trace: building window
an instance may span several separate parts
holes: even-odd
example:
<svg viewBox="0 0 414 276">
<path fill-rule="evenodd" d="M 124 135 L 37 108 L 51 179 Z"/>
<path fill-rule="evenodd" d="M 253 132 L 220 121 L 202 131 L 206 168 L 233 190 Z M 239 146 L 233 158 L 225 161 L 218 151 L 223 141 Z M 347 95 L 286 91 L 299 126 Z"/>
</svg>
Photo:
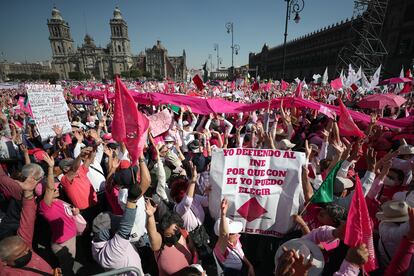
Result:
<svg viewBox="0 0 414 276">
<path fill-rule="evenodd" d="M 123 51 L 121 49 L 121 45 L 118 45 L 118 52 L 119 52 Z"/>
<path fill-rule="evenodd" d="M 57 49 L 58 47 L 58 53 L 62 53 L 61 48 L 58 44 Z"/>
</svg>

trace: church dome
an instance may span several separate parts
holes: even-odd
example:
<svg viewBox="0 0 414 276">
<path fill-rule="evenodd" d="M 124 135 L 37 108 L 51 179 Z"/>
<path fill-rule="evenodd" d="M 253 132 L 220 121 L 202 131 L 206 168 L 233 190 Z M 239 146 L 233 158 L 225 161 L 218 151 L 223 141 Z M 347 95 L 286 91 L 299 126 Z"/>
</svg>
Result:
<svg viewBox="0 0 414 276">
<path fill-rule="evenodd" d="M 53 7 L 52 12 L 52 18 L 55 19 L 63 20 L 61 16 L 61 14 L 59 10 L 55 7 Z"/>
<path fill-rule="evenodd" d="M 122 19 L 122 15 L 120 10 L 117 6 L 114 10 L 113 15 L 115 20 L 116 19 Z"/>
</svg>

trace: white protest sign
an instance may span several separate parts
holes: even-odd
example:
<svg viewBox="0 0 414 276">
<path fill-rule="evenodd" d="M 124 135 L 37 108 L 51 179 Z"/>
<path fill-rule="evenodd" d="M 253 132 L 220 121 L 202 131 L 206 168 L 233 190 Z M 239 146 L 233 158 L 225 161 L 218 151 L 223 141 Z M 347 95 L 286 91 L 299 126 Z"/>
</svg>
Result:
<svg viewBox="0 0 414 276">
<path fill-rule="evenodd" d="M 36 125 L 42 139 L 45 140 L 56 135 L 52 129 L 55 124 L 63 128 L 63 133 L 67 133 L 71 131 L 71 127 L 67 113 L 68 107 L 63 94 L 63 88 L 59 85 L 28 85 L 26 88 L 29 101 L 33 114 Z"/>
<path fill-rule="evenodd" d="M 287 233 L 293 225 L 291 215 L 296 214 L 299 208 L 299 198 L 302 190 L 301 181 L 301 172 L 306 160 L 304 153 L 299 152 L 264 149 L 265 150 L 237 148 L 233 149 L 224 149 L 213 153 L 210 171 L 210 182 L 212 189 L 209 198 L 209 206 L 211 215 L 217 219 L 220 215 L 220 203 L 224 196 L 229 200 L 229 208 L 227 216 L 244 224 L 244 233 L 268 235 L 279 237 Z"/>
</svg>

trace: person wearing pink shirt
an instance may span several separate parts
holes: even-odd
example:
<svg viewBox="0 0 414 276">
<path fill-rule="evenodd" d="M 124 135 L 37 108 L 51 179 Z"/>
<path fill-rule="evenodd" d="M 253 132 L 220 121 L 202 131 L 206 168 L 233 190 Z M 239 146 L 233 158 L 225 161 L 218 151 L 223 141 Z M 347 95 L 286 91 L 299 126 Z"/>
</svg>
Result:
<svg viewBox="0 0 414 276">
<path fill-rule="evenodd" d="M 19 228 L 16 236 L 10 236 L 0 241 L 0 275 L 9 276 L 37 276 L 40 274 L 48 274 L 53 275 L 53 271 L 50 265 L 37 254 L 33 250 L 32 246 L 36 215 L 36 204 L 34 196 L 34 188 L 43 177 L 43 171 L 39 165 L 34 164 L 30 164 L 23 167 L 22 171 L 29 171 L 30 175 L 26 175 L 26 181 L 18 183 L 23 191 L 22 209 Z"/>
<path fill-rule="evenodd" d="M 59 191 L 58 187 L 54 182 L 54 176 L 53 172 L 54 166 L 54 159 L 45 154 L 44 160 L 48 165 L 48 170 L 47 183 L 43 199 L 40 201 L 39 208 L 39 212 L 48 222 L 52 231 L 52 235 L 51 239 L 52 245 L 51 247 L 58 259 L 59 263 L 64 275 L 73 275 L 73 266 L 76 253 L 76 240 L 77 230 L 74 216 L 79 214 L 79 209 L 74 207 L 67 203 L 59 199 Z"/>
</svg>

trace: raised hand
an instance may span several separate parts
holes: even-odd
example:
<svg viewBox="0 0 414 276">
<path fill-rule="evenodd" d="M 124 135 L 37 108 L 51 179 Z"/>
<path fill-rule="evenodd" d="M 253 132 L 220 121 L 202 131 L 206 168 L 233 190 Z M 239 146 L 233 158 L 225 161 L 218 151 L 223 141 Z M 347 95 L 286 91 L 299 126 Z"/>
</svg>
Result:
<svg viewBox="0 0 414 276">
<path fill-rule="evenodd" d="M 365 244 L 361 244 L 359 247 L 351 248 L 349 248 L 345 259 L 349 262 L 353 264 L 358 266 L 362 266 L 364 264 L 368 261 L 369 253 L 369 252 L 366 245 Z"/>
<path fill-rule="evenodd" d="M 48 165 L 51 168 L 53 168 L 55 164 L 54 158 L 50 157 L 46 152 L 43 156 L 44 160 Z"/>
<path fill-rule="evenodd" d="M 366 158 L 368 169 L 369 171 L 373 172 L 375 171 L 376 163 L 376 158 L 377 154 L 372 147 L 368 149 L 366 154 Z"/>
<path fill-rule="evenodd" d="M 226 198 L 223 198 L 222 202 L 221 203 L 221 214 L 225 216 L 226 216 L 228 208 L 228 202 Z"/>
<path fill-rule="evenodd" d="M 295 274 L 293 275 L 308 275 L 309 270 L 313 267 L 312 260 L 311 258 L 309 261 L 305 261 L 305 258 L 303 254 L 298 255 L 297 252 L 294 257 L 295 259 L 295 261 L 292 266 L 293 269 Z"/>
<path fill-rule="evenodd" d="M 190 161 L 190 163 L 188 164 L 190 164 L 192 176 L 191 181 L 196 181 L 197 179 L 197 169 L 195 165 Z"/>
<path fill-rule="evenodd" d="M 23 154 L 28 154 L 28 150 L 26 146 L 27 145 L 21 144 L 20 143 L 19 147 Z"/>
<path fill-rule="evenodd" d="M 148 198 L 145 203 L 145 211 L 148 217 L 153 217 L 155 212 L 156 212 L 157 208 L 157 206 L 154 206 L 152 205 L 150 200 Z"/>
<path fill-rule="evenodd" d="M 78 130 L 76 130 L 75 132 L 74 130 L 74 135 L 78 142 L 78 143 L 82 143 L 84 138 L 84 136 L 82 132 Z"/>
<path fill-rule="evenodd" d="M 308 160 L 311 153 L 312 149 L 309 144 L 308 140 L 305 140 L 305 151 L 306 157 Z"/>
<path fill-rule="evenodd" d="M 39 181 L 39 179 L 35 179 L 34 177 L 34 173 L 33 173 L 27 177 L 25 181 L 21 182 L 20 181 L 16 181 L 19 185 L 23 191 L 33 191 L 38 183 Z"/>
</svg>

